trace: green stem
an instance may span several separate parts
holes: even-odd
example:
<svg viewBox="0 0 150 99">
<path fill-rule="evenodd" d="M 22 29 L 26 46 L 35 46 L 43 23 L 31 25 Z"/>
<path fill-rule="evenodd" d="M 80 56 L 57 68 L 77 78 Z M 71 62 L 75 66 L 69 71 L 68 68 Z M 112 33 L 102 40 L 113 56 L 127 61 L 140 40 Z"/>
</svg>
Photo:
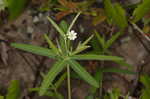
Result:
<svg viewBox="0 0 150 99">
<path fill-rule="evenodd" d="M 71 99 L 71 90 L 70 77 L 70 68 L 68 64 L 67 67 L 67 81 L 68 85 L 67 83 L 68 87 L 68 99 Z"/>
</svg>

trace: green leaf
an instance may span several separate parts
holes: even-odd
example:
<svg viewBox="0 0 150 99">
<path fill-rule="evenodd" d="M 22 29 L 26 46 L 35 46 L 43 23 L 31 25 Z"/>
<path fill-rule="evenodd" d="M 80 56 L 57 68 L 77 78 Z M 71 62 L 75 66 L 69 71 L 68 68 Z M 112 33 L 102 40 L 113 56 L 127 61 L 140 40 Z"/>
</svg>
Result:
<svg viewBox="0 0 150 99">
<path fill-rule="evenodd" d="M 21 94 L 20 91 L 21 93 L 20 84 L 18 80 L 13 80 L 10 85 L 8 89 L 8 92 L 6 96 L 6 99 L 21 99 L 19 98 Z"/>
<path fill-rule="evenodd" d="M 54 85 L 57 90 L 63 82 L 67 77 L 67 72 L 66 72 L 64 73 L 63 73 L 59 79 Z"/>
<path fill-rule="evenodd" d="M 52 49 L 55 53 L 59 53 L 59 52 L 55 45 L 54 44 L 45 33 L 44 36 L 49 45 L 50 49 L 51 47 Z"/>
<path fill-rule="evenodd" d="M 145 87 L 150 90 L 150 77 L 147 75 L 141 75 L 140 78 L 140 83 L 141 81 L 143 85 L 144 84 Z"/>
<path fill-rule="evenodd" d="M 125 29 L 123 28 L 127 27 L 128 24 L 126 16 L 125 11 L 120 5 L 121 4 L 116 3 L 113 5 L 110 0 L 104 0 L 105 12 L 109 20 L 113 23 L 114 23 L 122 29 Z"/>
<path fill-rule="evenodd" d="M 124 61 L 113 61 L 116 63 L 122 66 L 124 66 L 128 67 L 129 70 L 132 70 L 133 68 L 133 66 L 129 64 Z"/>
<path fill-rule="evenodd" d="M 122 58 L 115 56 L 110 56 L 102 55 L 88 54 L 81 54 L 72 56 L 71 55 L 71 59 L 80 60 L 105 60 L 109 61 L 120 60 L 124 60 Z"/>
<path fill-rule="evenodd" d="M 7 1 L 8 5 L 9 19 L 12 20 L 16 19 L 23 11 L 26 5 L 28 0 L 7 0 L 8 2 Z"/>
<path fill-rule="evenodd" d="M 83 46 L 80 46 L 79 44 L 79 46 L 76 50 L 71 53 L 71 55 L 74 55 L 79 53 L 90 47 L 91 46 L 85 46 L 87 45 Z"/>
<path fill-rule="evenodd" d="M 82 12 L 78 12 L 78 13 L 73 20 L 69 26 L 68 31 L 67 29 L 67 33 L 69 33 L 76 21 L 81 13 Z"/>
<path fill-rule="evenodd" d="M 11 46 L 22 50 L 25 51 L 33 53 L 39 55 L 46 56 L 50 58 L 55 58 L 56 55 L 52 50 L 45 48 L 37 46 L 26 44 L 12 43 L 11 42 Z"/>
<path fill-rule="evenodd" d="M 149 99 L 150 95 L 150 90 L 149 92 L 150 89 L 144 89 L 143 88 L 142 93 L 140 97 L 140 99 Z"/>
<path fill-rule="evenodd" d="M 83 42 L 84 43 L 79 42 L 77 48 L 76 47 L 75 51 L 73 51 L 71 55 L 74 55 L 79 53 L 90 47 L 90 46 L 87 45 L 88 42 L 92 39 L 94 35 L 92 35 L 87 39 Z"/>
<path fill-rule="evenodd" d="M 102 44 L 101 46 L 96 36 L 94 36 L 94 37 L 90 42 L 93 50 L 90 52 L 88 53 L 91 54 L 89 53 L 94 54 L 101 54 L 103 51 Z"/>
<path fill-rule="evenodd" d="M 141 99 L 149 99 L 150 95 L 150 94 L 148 90 L 144 90 L 143 89 L 142 94 L 140 98 Z"/>
<path fill-rule="evenodd" d="M 68 62 L 73 70 L 87 82 L 93 86 L 97 88 L 99 87 L 99 85 L 97 81 L 83 68 L 79 63 L 73 60 L 68 60 Z"/>
<path fill-rule="evenodd" d="M 64 37 L 60 36 L 59 37 L 59 41 L 57 43 L 59 47 L 60 52 L 62 52 L 64 54 L 68 53 L 66 51 L 65 41 Z"/>
<path fill-rule="evenodd" d="M 40 96 L 44 95 L 46 93 L 48 88 L 49 88 L 52 83 L 52 82 L 55 78 L 65 67 L 67 63 L 67 61 L 65 60 L 59 60 L 61 61 L 57 61 L 45 76 L 40 88 L 39 93 Z"/>
<path fill-rule="evenodd" d="M 101 70 L 103 71 L 101 72 L 107 72 L 118 73 L 129 74 L 133 74 L 131 75 L 136 74 L 138 73 L 135 72 L 123 69 L 115 68 L 105 68 Z"/>
<path fill-rule="evenodd" d="M 100 84 L 100 88 L 102 88 L 102 86 L 103 74 L 102 70 L 98 68 L 94 75 L 94 77 L 99 84 Z M 96 94 L 98 88 L 92 87 L 90 89 L 90 93 L 92 94 Z"/>
<path fill-rule="evenodd" d="M 60 24 L 59 25 L 62 30 L 66 33 L 69 27 L 69 26 L 66 21 L 62 20 Z"/>
<path fill-rule="evenodd" d="M 50 22 L 60 34 L 62 37 L 65 37 L 65 33 L 64 32 L 53 20 L 49 17 L 46 18 L 50 21 Z"/>
<path fill-rule="evenodd" d="M 150 77 L 147 75 L 141 75 L 140 78 L 140 82 L 146 87 L 142 89 L 142 93 L 140 97 L 140 99 L 149 99 L 150 95 Z"/>
<path fill-rule="evenodd" d="M 48 91 L 44 94 L 47 96 L 52 97 L 55 99 L 64 99 L 64 96 L 61 96 L 63 95 L 57 92 Z"/>
<path fill-rule="evenodd" d="M 100 44 L 103 49 L 105 45 L 105 41 L 104 37 L 100 37 L 102 36 L 96 31 L 95 30 L 95 35 Z"/>
<path fill-rule="evenodd" d="M 124 60 L 118 61 L 119 60 L 114 60 L 114 62 L 122 66 L 124 66 L 128 67 L 129 70 L 132 70 L 133 68 L 133 66 L 129 64 Z M 112 55 L 112 53 L 111 52 L 107 50 L 107 52 L 106 53 L 110 55 Z"/>
<path fill-rule="evenodd" d="M 84 41 L 81 45 L 83 46 L 87 45 L 90 40 L 95 36 L 93 35 L 92 34 L 89 38 Z"/>
<path fill-rule="evenodd" d="M 108 49 L 118 38 L 122 33 L 123 32 L 118 32 L 112 36 L 106 43 L 104 46 L 104 49 Z"/>
<path fill-rule="evenodd" d="M 116 88 L 114 89 L 109 93 L 110 99 L 119 99 L 119 98 L 121 95 L 120 90 Z"/>
<path fill-rule="evenodd" d="M 133 22 L 137 22 L 138 21 L 146 15 L 144 14 L 147 14 L 150 10 L 150 0 L 142 0 L 143 2 L 139 5 L 138 6 L 135 10 L 134 9 L 133 15 L 134 19 L 133 17 Z"/>
</svg>

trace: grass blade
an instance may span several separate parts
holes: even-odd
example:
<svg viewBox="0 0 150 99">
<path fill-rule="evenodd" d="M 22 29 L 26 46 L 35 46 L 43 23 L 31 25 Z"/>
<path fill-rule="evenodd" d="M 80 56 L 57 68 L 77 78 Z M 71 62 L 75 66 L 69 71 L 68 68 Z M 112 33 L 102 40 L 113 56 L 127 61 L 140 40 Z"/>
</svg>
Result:
<svg viewBox="0 0 150 99">
<path fill-rule="evenodd" d="M 46 56 L 50 58 L 55 58 L 56 55 L 52 50 L 45 48 L 37 46 L 26 44 L 12 43 L 11 46 L 22 50 L 25 51 L 33 53 L 39 55 Z"/>
<path fill-rule="evenodd" d="M 122 58 L 115 56 L 110 56 L 102 55 L 88 54 L 81 54 L 72 56 L 71 55 L 71 59 L 80 60 L 105 60 L 109 61 L 120 60 L 124 60 Z"/>
<path fill-rule="evenodd" d="M 97 88 L 99 87 L 99 85 L 97 81 L 83 68 L 79 63 L 73 60 L 68 60 L 68 62 L 73 70 L 87 82 L 91 85 Z"/>
<path fill-rule="evenodd" d="M 52 82 L 58 74 L 60 72 L 61 72 L 66 65 L 67 64 L 66 60 L 62 60 L 64 61 L 57 61 L 54 65 L 45 76 L 40 88 L 39 93 L 40 96 L 44 95 L 47 91 L 47 90 L 50 86 L 52 83 Z"/>
</svg>

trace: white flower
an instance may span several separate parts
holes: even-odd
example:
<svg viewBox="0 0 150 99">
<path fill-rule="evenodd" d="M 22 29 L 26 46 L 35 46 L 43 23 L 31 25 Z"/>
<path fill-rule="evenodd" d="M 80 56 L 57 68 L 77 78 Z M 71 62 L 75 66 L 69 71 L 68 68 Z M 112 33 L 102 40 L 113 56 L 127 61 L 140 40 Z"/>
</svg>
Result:
<svg viewBox="0 0 150 99">
<path fill-rule="evenodd" d="M 73 30 L 72 30 L 68 33 L 67 34 L 67 38 L 71 40 L 75 40 L 77 37 L 77 33 Z"/>
</svg>

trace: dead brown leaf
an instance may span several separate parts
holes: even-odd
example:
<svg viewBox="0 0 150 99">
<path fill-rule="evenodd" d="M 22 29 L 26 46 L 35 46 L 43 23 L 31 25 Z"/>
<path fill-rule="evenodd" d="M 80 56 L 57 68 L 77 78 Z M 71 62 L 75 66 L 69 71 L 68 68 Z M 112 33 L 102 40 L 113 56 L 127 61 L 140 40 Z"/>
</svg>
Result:
<svg viewBox="0 0 150 99">
<path fill-rule="evenodd" d="M 58 12 L 55 16 L 57 21 L 58 20 L 59 21 L 60 20 L 64 17 L 72 13 L 73 12 L 69 10 L 68 11 Z"/>
<path fill-rule="evenodd" d="M 7 45 L 3 42 L 0 44 L 1 48 L 1 53 L 0 51 L 2 60 L 3 61 L 5 65 L 9 64 L 7 62 L 8 58 L 8 54 L 7 53 L 8 49 Z"/>
</svg>

